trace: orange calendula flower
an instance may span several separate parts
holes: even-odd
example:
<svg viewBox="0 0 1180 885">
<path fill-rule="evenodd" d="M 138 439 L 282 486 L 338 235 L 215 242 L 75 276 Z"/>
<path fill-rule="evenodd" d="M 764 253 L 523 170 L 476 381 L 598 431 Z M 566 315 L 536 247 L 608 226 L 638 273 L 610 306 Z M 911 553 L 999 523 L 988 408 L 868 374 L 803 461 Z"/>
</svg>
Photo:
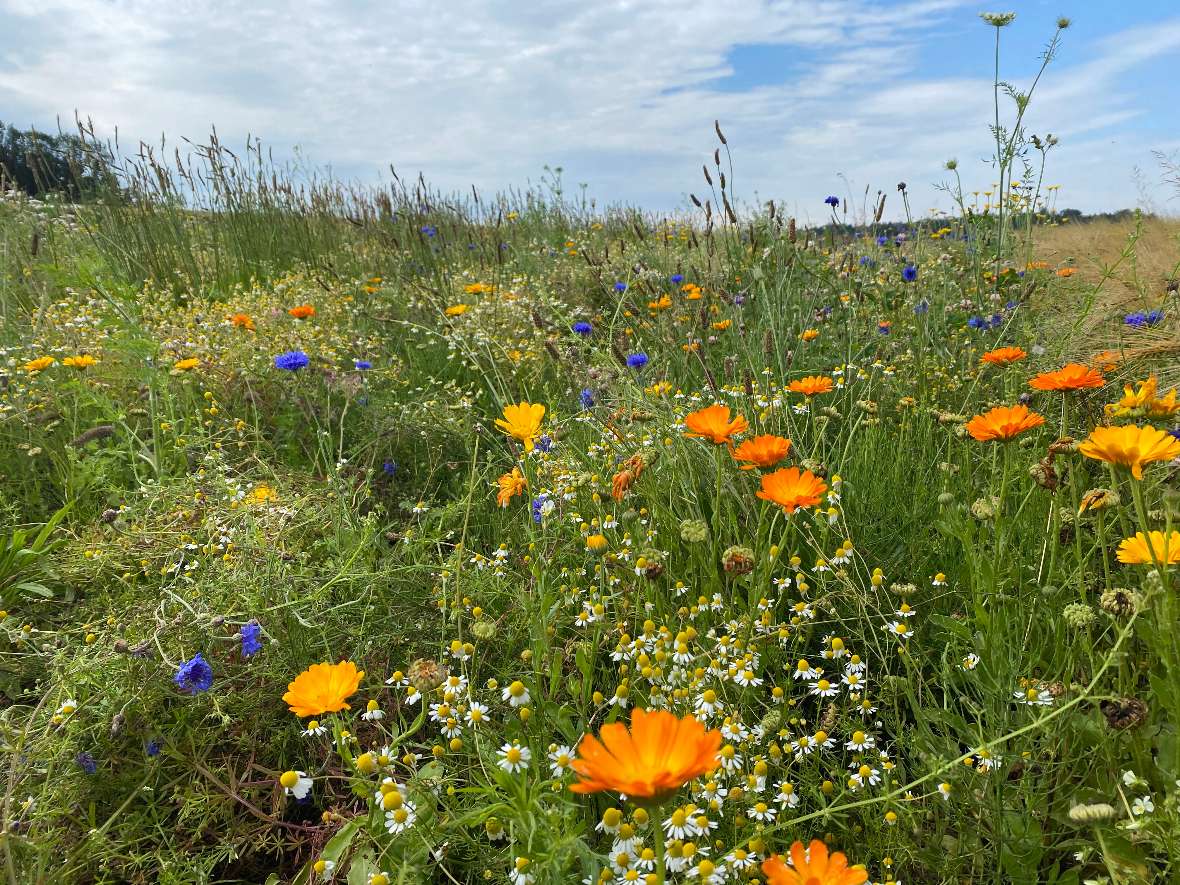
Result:
<svg viewBox="0 0 1180 885">
<path fill-rule="evenodd" d="M 303 304 L 291 308 L 287 311 L 289 315 L 297 319 L 304 319 L 312 317 L 316 315 L 316 308 L 310 304 Z"/>
<path fill-rule="evenodd" d="M 810 328 L 802 332 L 800 336 L 801 340 L 808 342 L 815 340 L 820 336 L 820 332 L 816 329 Z"/>
<path fill-rule="evenodd" d="M 446 307 L 444 310 L 444 314 L 448 317 L 460 316 L 468 310 L 468 305 L 464 303 L 459 303 Z"/>
<path fill-rule="evenodd" d="M 1107 350 L 1094 355 L 1091 360 L 1091 365 L 1095 368 L 1102 372 L 1112 372 L 1116 370 L 1122 359 L 1118 352 Z"/>
<path fill-rule="evenodd" d="M 1159 531 L 1151 531 L 1148 539 L 1142 532 L 1136 533 L 1134 537 L 1125 539 L 1120 543 L 1117 553 L 1118 561 L 1125 564 L 1180 564 L 1180 531 L 1172 531 L 1170 536 L 1165 537 L 1164 533 Z"/>
<path fill-rule="evenodd" d="M 66 366 L 82 370 L 86 369 L 97 364 L 98 360 L 90 354 L 81 354 L 73 356 L 67 357 L 62 360 L 62 364 Z"/>
<path fill-rule="evenodd" d="M 24 366 L 27 373 L 34 374 L 39 372 L 49 367 L 56 361 L 54 357 L 50 356 L 45 356 L 28 361 Z"/>
<path fill-rule="evenodd" d="M 841 852 L 829 853 L 827 846 L 821 840 L 812 840 L 806 852 L 801 841 L 794 842 L 790 849 L 792 866 L 788 866 L 780 856 L 774 854 L 762 863 L 762 871 L 770 885 L 860 885 L 868 880 L 868 874 L 864 869 L 848 866 L 846 855 Z"/>
<path fill-rule="evenodd" d="M 503 418 L 495 420 L 495 424 L 505 433 L 521 442 L 524 446 L 526 452 L 531 452 L 534 447 L 534 442 L 539 433 L 540 426 L 547 408 L 542 404 L 530 404 L 525 400 L 516 405 L 510 404 L 503 408 Z"/>
<path fill-rule="evenodd" d="M 1064 392 L 1081 389 L 1102 387 L 1106 382 L 1102 374 L 1094 369 L 1077 363 L 1069 363 L 1059 370 L 1041 373 L 1028 382 L 1030 387 L 1040 390 Z"/>
<path fill-rule="evenodd" d="M 511 471 L 500 476 L 498 480 L 499 490 L 497 496 L 497 504 L 501 507 L 507 507 L 512 498 L 522 493 L 526 487 L 526 481 L 519 467 L 514 467 Z"/>
<path fill-rule="evenodd" d="M 1054 272 L 1059 278 L 1068 278 L 1076 273 L 1076 269 L 1071 267 L 1063 267 Z"/>
<path fill-rule="evenodd" d="M 255 328 L 254 320 L 248 315 L 244 313 L 236 313 L 231 318 L 231 324 L 235 327 L 253 331 Z"/>
<path fill-rule="evenodd" d="M 1023 360 L 1027 357 L 1027 352 L 1019 347 L 1003 347 L 987 352 L 981 356 L 981 362 L 989 364 L 1004 366 Z"/>
<path fill-rule="evenodd" d="M 190 357 L 190 358 L 181 359 L 174 363 L 174 370 L 180 372 L 188 371 L 195 368 L 199 365 L 199 359 Z"/>
<path fill-rule="evenodd" d="M 571 766 L 581 780 L 569 786 L 571 791 L 581 793 L 612 791 L 623 793 L 631 800 L 660 800 L 695 778 L 715 770 L 720 764 L 718 753 L 722 738 L 720 731 L 706 729 L 704 725 L 691 716 L 680 718 L 667 711 L 647 711 L 637 707 L 632 714 L 630 732 L 622 723 L 614 722 L 601 727 L 598 738 L 588 734 L 579 744 L 578 757 Z"/>
<path fill-rule="evenodd" d="M 749 463 L 741 465 L 741 469 L 746 470 L 771 467 L 777 464 L 787 457 L 792 443 L 790 439 L 774 435 L 758 435 L 752 439 L 742 442 L 732 453 L 735 460 Z"/>
<path fill-rule="evenodd" d="M 1079 447 L 1078 451 L 1086 457 L 1129 468 L 1136 479 L 1143 479 L 1143 465 L 1159 461 L 1169 461 L 1180 456 L 1180 441 L 1165 432 L 1149 426 L 1124 425 L 1126 426 L 1096 427 Z"/>
<path fill-rule="evenodd" d="M 981 415 L 974 416 L 966 425 L 966 429 L 973 438 L 979 441 L 1007 441 L 1026 431 L 1045 424 L 1045 418 L 1041 415 L 1031 411 L 1024 405 L 996 407 Z"/>
<path fill-rule="evenodd" d="M 732 442 L 731 437 L 748 430 L 748 422 L 742 415 L 731 418 L 731 408 L 725 405 L 715 404 L 687 414 L 684 423 L 688 431 L 683 435 L 687 437 L 708 439 L 717 444 L 726 444 Z"/>
<path fill-rule="evenodd" d="M 361 679 L 365 674 L 352 661 L 343 661 L 336 664 L 325 663 L 314 664 L 297 676 L 288 686 L 288 690 L 281 698 L 288 704 L 290 711 L 301 717 L 314 716 L 329 712 L 337 712 L 343 709 L 352 709 L 346 700 L 358 690 Z"/>
<path fill-rule="evenodd" d="M 802 507 L 811 507 L 820 503 L 821 497 L 827 490 L 827 485 L 810 471 L 801 471 L 796 467 L 781 469 L 761 477 L 761 488 L 756 494 L 758 498 L 780 505 L 789 514 Z"/>
<path fill-rule="evenodd" d="M 834 384 L 831 378 L 826 376 L 808 376 L 788 383 L 788 390 L 810 397 L 819 394 L 832 392 Z"/>
</svg>

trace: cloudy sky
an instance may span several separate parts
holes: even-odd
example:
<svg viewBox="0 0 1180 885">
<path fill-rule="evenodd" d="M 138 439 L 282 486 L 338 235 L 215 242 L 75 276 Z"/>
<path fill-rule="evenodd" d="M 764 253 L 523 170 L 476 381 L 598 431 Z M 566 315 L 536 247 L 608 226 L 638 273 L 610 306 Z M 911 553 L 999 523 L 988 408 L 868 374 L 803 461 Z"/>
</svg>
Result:
<svg viewBox="0 0 1180 885">
<path fill-rule="evenodd" d="M 81 114 L 108 135 L 118 126 L 121 142 L 202 139 L 213 124 L 228 146 L 258 135 L 282 157 L 298 155 L 343 177 L 380 182 L 389 164 L 448 189 L 475 186 L 490 191 L 539 181 L 544 165 L 563 166 L 567 191 L 584 182 L 599 202 L 626 201 L 657 210 L 675 209 L 704 187 L 699 167 L 715 146 L 712 121 L 719 118 L 735 154 L 735 190 L 746 202 L 773 198 L 803 218 L 822 219 L 823 197 L 886 189 L 895 215 L 897 181 L 908 181 L 917 213 L 948 204 L 935 185 L 946 179 L 943 163 L 954 156 L 968 188 L 985 189 L 995 176 L 988 163 L 993 31 L 977 18 L 988 6 L 956 0 L 681 0 L 475 0 L 366 2 L 269 0 L 0 0 L 0 121 L 52 130 Z M 1059 15 L 1074 21 L 1033 100 L 1028 128 L 1062 139 L 1051 155 L 1046 182 L 1060 185 L 1059 204 L 1094 211 L 1136 205 L 1145 188 L 1160 209 L 1180 210 L 1180 199 L 1169 200 L 1151 151 L 1179 152 L 1180 6 L 1173 0 L 1011 0 L 996 9 L 1016 9 L 1018 19 L 1004 31 L 1003 76 L 1027 89 Z"/>
</svg>

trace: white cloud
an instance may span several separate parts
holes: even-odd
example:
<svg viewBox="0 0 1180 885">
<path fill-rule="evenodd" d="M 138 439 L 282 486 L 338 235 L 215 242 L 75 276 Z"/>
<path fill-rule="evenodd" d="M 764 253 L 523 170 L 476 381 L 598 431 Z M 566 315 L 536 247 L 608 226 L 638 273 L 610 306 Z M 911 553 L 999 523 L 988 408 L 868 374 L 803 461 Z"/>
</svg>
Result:
<svg viewBox="0 0 1180 885">
<path fill-rule="evenodd" d="M 59 115 L 69 121 L 75 110 L 127 138 L 201 139 L 215 123 L 224 143 L 233 145 L 253 133 L 283 153 L 300 144 L 306 157 L 344 174 L 373 181 L 389 163 L 444 187 L 494 190 L 537 177 L 545 163 L 566 166 L 568 182 L 587 181 L 596 196 L 670 209 L 703 184 L 699 166 L 712 150 L 711 121 L 720 118 L 736 154 L 739 194 L 779 199 L 814 217 L 825 193 L 840 192 L 838 175 L 891 192 L 899 179 L 911 183 L 918 212 L 933 204 L 943 161 L 957 155 L 967 178 L 986 184 L 991 82 L 922 78 L 915 51 L 954 16 L 975 15 L 961 0 L 918 0 L 898 6 L 867 0 L 776 0 L 699 4 L 654 0 L 427 3 L 422 0 L 299 3 L 159 2 L 152 0 L 0 0 L 0 105 L 13 123 L 48 125 Z M 1143 110 L 1135 93 L 1116 89 L 1118 78 L 1180 46 L 1180 19 L 1108 38 L 1082 62 L 1057 62 L 1033 108 L 1030 126 L 1066 135 L 1049 177 L 1064 184 L 1065 203 L 1108 209 L 1134 201 L 1129 167 L 1150 162 L 1149 145 L 1121 144 L 1106 167 L 1119 180 L 1094 183 L 1091 150 Z M 717 89 L 717 79 L 732 75 L 729 52 L 748 43 L 778 45 L 792 62 L 788 82 L 735 92 Z"/>
</svg>

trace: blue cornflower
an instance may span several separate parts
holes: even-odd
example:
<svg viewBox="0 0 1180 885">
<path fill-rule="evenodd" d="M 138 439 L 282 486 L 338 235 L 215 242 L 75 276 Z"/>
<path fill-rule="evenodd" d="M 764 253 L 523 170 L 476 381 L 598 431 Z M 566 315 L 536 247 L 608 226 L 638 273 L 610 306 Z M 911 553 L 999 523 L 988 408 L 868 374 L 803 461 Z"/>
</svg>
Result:
<svg viewBox="0 0 1180 885">
<path fill-rule="evenodd" d="M 572 331 L 581 336 L 587 336 L 591 334 L 593 330 L 592 325 L 588 322 L 580 321 L 573 324 Z"/>
<path fill-rule="evenodd" d="M 674 285 L 678 285 L 683 282 L 684 278 L 683 274 L 675 273 L 670 278 L 670 282 Z"/>
<path fill-rule="evenodd" d="M 545 506 L 549 499 L 548 495 L 543 493 L 533 500 L 531 506 L 533 522 L 539 524 L 542 522 L 545 511 Z"/>
<path fill-rule="evenodd" d="M 984 329 L 988 327 L 988 322 L 982 316 L 973 316 L 968 319 L 967 323 L 968 327 L 975 329 Z"/>
<path fill-rule="evenodd" d="M 365 360 L 354 360 L 354 367 L 359 370 L 363 371 L 371 369 L 372 365 L 371 361 Z"/>
<path fill-rule="evenodd" d="M 1147 325 L 1154 325 L 1162 321 L 1164 314 L 1162 310 L 1157 309 L 1149 311 L 1146 315 L 1145 320 Z"/>
<path fill-rule="evenodd" d="M 274 357 L 274 364 L 276 368 L 293 372 L 305 367 L 309 364 L 309 357 L 304 352 L 296 350 L 278 355 Z"/>
<path fill-rule="evenodd" d="M 551 451 L 553 443 L 552 437 L 546 434 L 539 437 L 535 442 L 535 449 L 542 453 L 547 453 Z"/>
<path fill-rule="evenodd" d="M 75 761 L 87 774 L 92 775 L 96 773 L 97 769 L 97 764 L 93 756 L 88 751 L 82 751 L 77 754 Z"/>
<path fill-rule="evenodd" d="M 912 282 L 916 280 L 918 275 L 918 270 L 916 266 L 908 263 L 903 269 L 902 274 L 903 279 L 907 282 Z"/>
<path fill-rule="evenodd" d="M 1180 426 L 1167 430 L 1169 431 L 1166 432 L 1178 440 L 1180 440 Z"/>
<path fill-rule="evenodd" d="M 145 746 L 145 753 L 150 757 L 154 757 L 158 756 L 161 750 L 160 744 L 154 739 L 150 739 Z"/>
<path fill-rule="evenodd" d="M 1005 304 L 1005 309 L 1011 311 L 1017 309 L 1019 306 L 1019 302 L 1015 300 L 1010 300 Z"/>
<path fill-rule="evenodd" d="M 834 208 L 838 207 L 840 202 L 838 197 L 833 195 L 825 197 L 824 203 Z"/>
<path fill-rule="evenodd" d="M 614 290 L 619 293 L 623 293 L 627 290 L 628 286 L 625 282 L 619 281 L 614 284 Z"/>
<path fill-rule="evenodd" d="M 260 639 L 261 628 L 257 621 L 251 620 L 242 626 L 240 633 L 242 656 L 247 658 L 252 656 L 262 649 L 262 645 Z"/>
<path fill-rule="evenodd" d="M 396 473 L 397 465 L 395 461 L 389 460 L 383 461 L 382 470 L 384 474 L 391 477 Z"/>
<path fill-rule="evenodd" d="M 426 236 L 432 238 L 437 235 L 437 228 L 429 223 L 420 227 L 420 232 Z"/>
<path fill-rule="evenodd" d="M 580 392 L 580 399 L 583 409 L 591 409 L 595 404 L 595 399 L 592 389 L 586 388 Z"/>
<path fill-rule="evenodd" d="M 1003 321 L 1003 317 L 1002 314 L 997 313 L 992 315 L 991 320 L 991 325 L 993 328 L 1002 325 Z"/>
<path fill-rule="evenodd" d="M 650 361 L 646 353 L 638 352 L 626 356 L 626 363 L 629 368 L 636 369 L 640 369 Z"/>
<path fill-rule="evenodd" d="M 191 660 L 181 663 L 174 678 L 175 683 L 184 692 L 195 695 L 206 691 L 211 687 L 213 679 L 213 670 L 200 653 L 197 653 Z"/>
<path fill-rule="evenodd" d="M 874 259 L 867 255 L 862 255 L 859 260 L 860 267 L 870 267 L 875 265 L 876 263 Z"/>
<path fill-rule="evenodd" d="M 928 312 L 930 306 L 928 300 L 922 299 L 914 305 L 913 311 L 917 315 L 922 315 Z"/>
<path fill-rule="evenodd" d="M 883 247 L 887 245 L 888 241 L 888 237 L 884 235 L 879 235 L 876 239 L 876 243 L 878 247 Z"/>
</svg>

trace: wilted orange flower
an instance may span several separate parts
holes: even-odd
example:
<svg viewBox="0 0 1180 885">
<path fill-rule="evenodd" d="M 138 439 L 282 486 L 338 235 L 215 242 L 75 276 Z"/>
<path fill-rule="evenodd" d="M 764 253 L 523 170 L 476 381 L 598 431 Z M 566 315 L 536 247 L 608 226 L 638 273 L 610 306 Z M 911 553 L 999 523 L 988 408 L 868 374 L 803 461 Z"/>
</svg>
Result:
<svg viewBox="0 0 1180 885">
<path fill-rule="evenodd" d="M 1125 539 L 1120 543 L 1117 553 L 1118 561 L 1125 564 L 1180 564 L 1180 531 L 1174 531 L 1166 538 L 1162 531 L 1150 531 L 1150 545 L 1142 532 L 1136 533 L 1134 537 Z"/>
<path fill-rule="evenodd" d="M 781 469 L 761 477 L 761 487 L 756 496 L 779 505 L 789 514 L 801 507 L 810 507 L 819 504 L 822 496 L 827 490 L 827 485 L 810 471 L 801 471 L 796 467 Z"/>
<path fill-rule="evenodd" d="M 687 437 L 708 439 L 717 444 L 731 443 L 732 436 L 748 430 L 748 421 L 739 414 L 731 420 L 731 408 L 722 404 L 715 404 L 690 413 L 685 416 L 684 423 L 688 430 L 684 435 Z"/>
<path fill-rule="evenodd" d="M 646 463 L 641 455 L 632 455 L 612 477 L 612 498 L 617 502 L 621 501 L 626 493 L 646 468 Z"/>
<path fill-rule="evenodd" d="M 788 383 L 788 390 L 802 394 L 808 397 L 818 394 L 831 392 L 833 388 L 833 382 L 831 378 L 826 376 L 808 376 Z"/>
<path fill-rule="evenodd" d="M 1030 387 L 1040 390 L 1051 391 L 1068 391 L 1081 389 L 1102 387 L 1105 383 L 1105 378 L 1097 370 L 1075 363 L 1069 363 L 1059 370 L 1041 373 L 1028 382 Z"/>
<path fill-rule="evenodd" d="M 304 304 L 293 307 L 288 310 L 289 315 L 297 319 L 305 319 L 315 316 L 316 312 L 316 308 L 310 304 Z"/>
<path fill-rule="evenodd" d="M 499 490 L 497 496 L 497 504 L 501 507 L 507 507 L 512 498 L 522 493 L 526 487 L 525 479 L 519 467 L 515 465 L 511 471 L 500 476 L 498 480 Z"/>
<path fill-rule="evenodd" d="M 740 467 L 744 470 L 748 470 L 756 467 L 763 468 L 774 466 L 787 457 L 791 444 L 790 439 L 774 435 L 767 434 L 757 436 L 752 439 L 742 442 L 732 453 L 735 460 L 749 462 Z"/>
<path fill-rule="evenodd" d="M 770 885 L 860 885 L 869 879 L 865 869 L 848 867 L 846 856 L 841 852 L 829 853 L 827 846 L 821 840 L 812 840 L 806 852 L 802 843 L 798 840 L 791 845 L 790 854 L 793 867 L 786 864 L 780 856 L 774 855 L 763 861 L 762 871 Z"/>
<path fill-rule="evenodd" d="M 526 452 L 531 452 L 534 447 L 534 442 L 539 433 L 540 426 L 547 408 L 542 404 L 531 404 L 526 401 L 521 401 L 518 405 L 509 404 L 503 408 L 503 418 L 495 420 L 495 424 L 505 433 L 521 442 L 524 446 Z"/>
<path fill-rule="evenodd" d="M 290 684 L 282 699 L 287 702 L 291 711 L 301 717 L 320 715 L 327 712 L 334 712 L 351 708 L 346 699 L 358 690 L 364 671 L 359 671 L 352 661 L 343 661 L 334 665 L 326 662 L 313 665 L 301 673 Z"/>
<path fill-rule="evenodd" d="M 1027 352 L 1019 347 L 1003 347 L 987 352 L 981 356 L 981 362 L 996 365 L 1008 365 L 1027 358 Z"/>
<path fill-rule="evenodd" d="M 974 416 L 966 425 L 966 429 L 971 436 L 978 441 L 1009 440 L 1023 432 L 1045 424 L 1045 418 L 1041 415 L 1031 411 L 1024 405 L 996 407 L 981 415 Z"/>
<path fill-rule="evenodd" d="M 83 370 L 97 364 L 98 360 L 90 354 L 82 354 L 68 357 L 62 360 L 63 365 Z"/>
<path fill-rule="evenodd" d="M 236 313 L 231 318 L 232 325 L 239 328 L 243 328 L 247 330 L 255 330 L 255 325 L 253 319 L 248 315 L 244 313 Z"/>
<path fill-rule="evenodd" d="M 1106 350 L 1094 355 L 1091 360 L 1091 365 L 1102 372 L 1112 372 L 1116 370 L 1121 360 L 1120 354 L 1114 351 Z"/>
<path fill-rule="evenodd" d="M 695 778 L 715 770 L 720 763 L 718 755 L 722 737 L 718 730 L 709 730 L 693 716 L 680 718 L 667 711 L 647 711 L 636 707 L 631 718 L 631 731 L 618 721 L 601 727 L 598 738 L 587 734 L 578 745 L 578 757 L 571 766 L 581 780 L 569 786 L 571 791 L 579 793 L 610 791 L 623 793 L 631 800 L 660 800 Z"/>
<path fill-rule="evenodd" d="M 49 367 L 56 361 L 54 357 L 50 356 L 45 356 L 28 361 L 24 366 L 27 373 L 34 374 L 39 372 Z"/>
<path fill-rule="evenodd" d="M 1143 465 L 1158 461 L 1168 461 L 1180 456 L 1180 441 L 1165 432 L 1149 426 L 1124 425 L 1126 426 L 1096 427 L 1077 450 L 1087 457 L 1129 468 L 1136 479 L 1143 479 Z"/>
</svg>

